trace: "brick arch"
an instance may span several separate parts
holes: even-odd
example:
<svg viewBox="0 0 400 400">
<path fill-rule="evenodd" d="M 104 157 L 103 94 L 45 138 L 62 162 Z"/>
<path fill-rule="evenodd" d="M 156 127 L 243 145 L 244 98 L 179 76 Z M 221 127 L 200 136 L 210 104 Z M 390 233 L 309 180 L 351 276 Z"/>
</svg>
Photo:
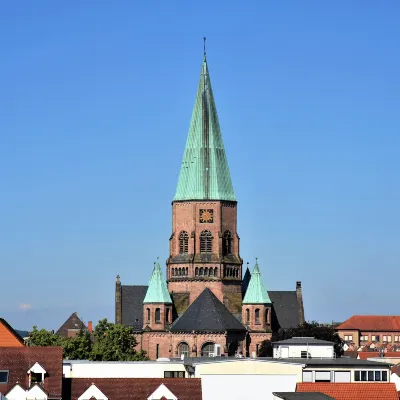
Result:
<svg viewBox="0 0 400 400">
<path fill-rule="evenodd" d="M 217 343 L 214 341 L 210 340 L 206 340 L 201 344 L 200 349 L 200 353 L 202 358 L 203 356 L 203 347 L 208 344 L 212 344 L 214 345 Z"/>
<path fill-rule="evenodd" d="M 189 349 L 189 358 L 190 356 L 190 351 L 191 351 L 189 342 L 186 340 L 182 340 L 178 342 L 175 349 L 175 354 L 179 355 L 179 350 L 181 345 L 184 344 L 188 345 Z"/>
</svg>

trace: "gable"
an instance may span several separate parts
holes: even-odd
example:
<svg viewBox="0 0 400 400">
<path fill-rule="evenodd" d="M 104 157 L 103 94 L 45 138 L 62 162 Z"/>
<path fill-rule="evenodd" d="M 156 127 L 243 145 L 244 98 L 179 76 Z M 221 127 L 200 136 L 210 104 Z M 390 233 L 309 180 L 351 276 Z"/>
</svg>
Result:
<svg viewBox="0 0 400 400">
<path fill-rule="evenodd" d="M 162 384 L 146 399 L 149 400 L 160 400 L 164 399 L 171 400 L 178 400 L 178 398 L 163 384 Z"/>
<path fill-rule="evenodd" d="M 16 384 L 7 394 L 6 392 L 6 396 L 8 400 L 25 400 L 26 396 L 26 391 L 18 384 Z"/>
<path fill-rule="evenodd" d="M 87 328 L 83 322 L 78 316 L 76 312 L 74 312 L 61 326 L 56 333 L 56 334 L 61 336 L 64 337 L 68 337 L 73 336 L 83 328 L 83 329 L 87 330 Z"/>
<path fill-rule="evenodd" d="M 108 399 L 102 391 L 94 384 L 93 384 L 88 388 L 87 388 L 83 394 L 77 399 L 80 400 L 89 400 L 93 399 L 100 400 L 108 400 Z"/>
<path fill-rule="evenodd" d="M 28 400 L 32 399 L 33 400 L 47 400 L 48 396 L 47 395 L 43 389 L 41 385 L 33 385 L 26 393 L 26 399 Z"/>
<path fill-rule="evenodd" d="M 0 347 L 20 347 L 24 346 L 24 342 L 23 340 L 20 336 L 4 319 L 0 318 Z"/>
</svg>

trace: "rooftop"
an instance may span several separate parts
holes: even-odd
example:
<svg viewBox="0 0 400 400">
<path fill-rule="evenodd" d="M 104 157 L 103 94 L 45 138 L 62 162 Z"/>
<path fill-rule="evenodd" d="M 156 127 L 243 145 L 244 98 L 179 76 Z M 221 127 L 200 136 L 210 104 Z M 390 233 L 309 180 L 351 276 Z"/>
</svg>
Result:
<svg viewBox="0 0 400 400">
<path fill-rule="evenodd" d="M 334 398 L 322 393 L 314 392 L 276 392 L 272 394 L 280 399 L 289 400 L 327 400 L 331 399 L 335 400 Z"/>
<path fill-rule="evenodd" d="M 332 397 L 337 400 L 363 400 L 367 399 L 372 400 L 398 400 L 399 397 L 394 383 L 380 383 L 365 382 L 361 383 L 298 383 L 297 385 L 296 392 L 320 392 Z"/>
<path fill-rule="evenodd" d="M 336 330 L 342 330 L 355 329 L 363 331 L 373 332 L 384 331 L 400 331 L 400 316 L 389 316 L 367 315 L 354 315 L 338 326 L 337 325 Z"/>
<path fill-rule="evenodd" d="M 325 345 L 323 346 L 330 345 L 334 346 L 334 343 L 330 341 L 323 340 L 317 339 L 313 337 L 292 337 L 294 338 L 273 342 L 271 343 L 274 345 L 282 345 L 280 344 L 289 345 Z"/>
</svg>

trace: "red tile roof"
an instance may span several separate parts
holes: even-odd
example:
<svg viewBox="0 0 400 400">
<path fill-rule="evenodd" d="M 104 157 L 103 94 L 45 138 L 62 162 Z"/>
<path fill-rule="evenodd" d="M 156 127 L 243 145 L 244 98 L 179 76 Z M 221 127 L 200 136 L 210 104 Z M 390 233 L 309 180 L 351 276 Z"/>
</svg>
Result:
<svg viewBox="0 0 400 400">
<path fill-rule="evenodd" d="M 400 364 L 398 364 L 394 366 L 391 369 L 391 373 L 397 374 L 400 378 Z"/>
<path fill-rule="evenodd" d="M 202 400 L 201 379 L 195 378 L 104 378 L 72 378 L 71 381 L 72 400 L 77 400 L 93 383 L 110 400 L 140 400 L 147 399 L 162 383 L 180 400 Z"/>
<path fill-rule="evenodd" d="M 296 392 L 320 392 L 330 396 L 338 400 L 398 400 L 399 397 L 394 383 L 374 383 L 367 382 L 363 383 L 297 383 Z"/>
<path fill-rule="evenodd" d="M 347 330 L 356 329 L 362 331 L 400 331 L 400 316 L 384 316 L 362 315 L 355 315 L 336 327 L 336 330 Z"/>
<path fill-rule="evenodd" d="M 49 398 L 57 398 L 61 399 L 62 389 L 62 367 L 63 353 L 61 347 L 30 347 L 0 347 L 0 370 L 9 370 L 9 380 L 7 384 L 0 384 L 0 392 L 5 394 L 18 382 L 25 390 L 29 383 L 27 371 L 37 362 L 46 370 L 47 374 L 45 380 L 44 390 L 49 393 Z"/>
<path fill-rule="evenodd" d="M 358 354 L 358 358 L 362 360 L 365 360 L 369 358 L 374 358 L 379 357 L 379 352 L 370 352 L 366 351 L 368 352 L 359 352 Z"/>
<path fill-rule="evenodd" d="M 0 347 L 20 347 L 24 346 L 24 341 L 21 337 L 4 319 L 0 318 Z"/>
</svg>

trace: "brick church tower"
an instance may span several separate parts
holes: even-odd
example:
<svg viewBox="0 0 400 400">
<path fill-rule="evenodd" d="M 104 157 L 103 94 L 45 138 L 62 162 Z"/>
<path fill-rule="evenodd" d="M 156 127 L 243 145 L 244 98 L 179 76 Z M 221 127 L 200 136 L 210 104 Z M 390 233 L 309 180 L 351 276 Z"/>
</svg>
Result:
<svg viewBox="0 0 400 400">
<path fill-rule="evenodd" d="M 176 311 L 180 316 L 207 286 L 233 314 L 241 315 L 242 297 L 242 260 L 239 253 L 239 237 L 237 231 L 237 203 L 234 193 L 214 100 L 206 58 L 204 55 L 199 83 L 188 136 L 175 197 L 172 203 L 172 234 L 170 238 L 170 253 L 167 263 L 167 275 L 168 289 L 172 296 Z"/>
</svg>

